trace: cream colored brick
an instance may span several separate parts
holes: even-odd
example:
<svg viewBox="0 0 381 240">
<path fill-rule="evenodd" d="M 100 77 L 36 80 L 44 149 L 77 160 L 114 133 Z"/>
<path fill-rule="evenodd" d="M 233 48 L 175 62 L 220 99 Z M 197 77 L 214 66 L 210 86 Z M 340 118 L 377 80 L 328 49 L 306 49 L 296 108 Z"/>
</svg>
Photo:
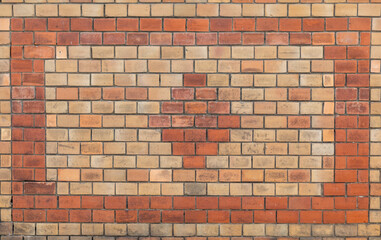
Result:
<svg viewBox="0 0 381 240">
<path fill-rule="evenodd" d="M 318 195 L 322 194 L 322 190 L 321 185 L 320 183 L 300 183 L 299 186 L 299 195 Z"/>
<path fill-rule="evenodd" d="M 156 59 L 160 58 L 160 47 L 156 46 L 140 46 L 138 49 L 138 56 L 139 58 L 148 59 Z"/>
<path fill-rule="evenodd" d="M 105 224 L 105 234 L 109 236 L 125 236 L 127 233 L 127 225 L 125 224 L 119 224 L 113 223 L 111 224 Z"/>
<path fill-rule="evenodd" d="M 243 235 L 246 236 L 264 236 L 265 234 L 265 224 L 244 224 L 243 227 Z"/>
<path fill-rule="evenodd" d="M 252 195 L 252 184 L 248 183 L 230 183 L 230 195 Z"/>
<path fill-rule="evenodd" d="M 160 195 L 161 190 L 160 183 L 139 183 L 139 195 Z"/>
<path fill-rule="evenodd" d="M 376 224 L 359 224 L 358 227 L 358 235 L 361 236 L 379 236 L 380 234 L 380 225 Z"/>
<path fill-rule="evenodd" d="M 289 13 L 288 16 L 291 17 L 306 17 L 311 15 L 311 14 L 310 10 L 311 6 L 310 4 L 289 4 L 289 10 L 288 8 Z"/>
<path fill-rule="evenodd" d="M 264 4 L 261 4 L 258 3 L 254 4 L 242 4 L 242 16 L 264 16 Z"/>
<path fill-rule="evenodd" d="M 92 184 L 90 183 L 70 183 L 70 194 L 76 195 L 91 194 L 92 194 Z"/>
<path fill-rule="evenodd" d="M 217 16 L 219 15 L 218 10 L 219 12 L 219 6 L 220 5 L 211 3 L 212 4 L 197 4 L 197 16 L 203 16 L 201 17 L 212 16 Z"/>
<path fill-rule="evenodd" d="M 161 3 L 163 4 L 152 4 L 151 7 L 151 16 L 172 16 L 174 15 L 173 4 L 167 4 Z"/>
<path fill-rule="evenodd" d="M 203 72 L 210 73 L 217 72 L 217 61 L 211 60 L 196 60 L 195 63 L 195 71 L 198 72 Z"/>
<path fill-rule="evenodd" d="M 115 184 L 113 183 L 93 183 L 93 194 L 98 195 L 114 195 L 115 193 Z"/>
<path fill-rule="evenodd" d="M 59 16 L 70 17 L 77 17 L 81 16 L 81 5 L 79 4 L 59 4 Z"/>
<path fill-rule="evenodd" d="M 247 58 L 249 59 L 254 58 L 254 47 L 243 47 L 233 46 L 232 49 L 232 58 L 236 58 L 243 59 Z"/>
<path fill-rule="evenodd" d="M 292 183 L 276 183 L 276 195 L 297 195 L 298 193 L 298 184 Z"/>
<path fill-rule="evenodd" d="M 278 58 L 285 59 L 296 58 L 300 58 L 300 47 L 290 46 L 279 46 L 278 49 Z"/>
<path fill-rule="evenodd" d="M 333 236 L 334 234 L 334 226 L 332 225 L 324 224 L 315 224 L 317 225 L 312 225 L 312 235 L 315 236 Z"/>
<path fill-rule="evenodd" d="M 15 222 L 14 225 L 14 234 L 17 235 L 35 235 L 35 223 L 29 223 Z"/>
<path fill-rule="evenodd" d="M 334 5 L 332 4 L 322 3 L 324 4 L 312 4 L 312 16 L 326 17 L 333 16 L 334 9 Z"/>
<path fill-rule="evenodd" d="M 255 58 L 258 59 L 273 59 L 277 57 L 277 47 L 273 46 L 256 46 L 255 49 Z"/>
<path fill-rule="evenodd" d="M 157 156 L 138 156 L 137 161 L 137 167 L 140 168 L 158 168 L 159 166 L 159 160 Z"/>
<path fill-rule="evenodd" d="M 165 59 L 178 59 L 183 58 L 183 47 L 162 47 L 162 58 Z"/>
<path fill-rule="evenodd" d="M 175 224 L 173 225 L 174 231 L 174 236 L 194 236 L 196 233 L 196 225 L 194 224 Z"/>
<path fill-rule="evenodd" d="M 59 227 L 58 232 L 59 230 L 59 235 L 72 235 L 70 236 L 76 235 L 80 235 L 81 231 L 81 225 L 78 223 L 59 223 Z"/>
<path fill-rule="evenodd" d="M 95 46 L 97 47 L 92 47 L 92 57 L 95 58 L 114 58 L 115 54 L 114 53 L 114 47 L 108 46 Z"/>
<path fill-rule="evenodd" d="M 151 231 L 150 231 L 152 236 L 172 236 L 172 224 L 166 224 L 160 223 L 162 224 L 152 224 L 150 225 Z"/>
<path fill-rule="evenodd" d="M 102 4 L 86 4 L 82 5 L 82 16 L 91 17 L 100 17 L 104 16 L 104 5 Z"/>
<path fill-rule="evenodd" d="M 150 16 L 150 5 L 148 4 L 129 4 L 128 9 L 128 16 Z"/>
<path fill-rule="evenodd" d="M 12 16 L 12 5 L 10 4 L 4 4 L 4 3 L 0 5 L 0 16 L 3 17 L 10 16 L 8 17 Z"/>
<path fill-rule="evenodd" d="M 112 3 L 114 4 L 106 4 L 105 7 L 105 16 L 108 17 L 126 17 L 127 15 L 127 5 L 125 4 L 116 4 Z"/>
<path fill-rule="evenodd" d="M 137 56 L 137 47 L 133 46 L 116 46 L 115 49 L 116 58 L 136 58 Z"/>
<path fill-rule="evenodd" d="M 137 183 L 116 183 L 116 194 L 119 195 L 137 195 Z"/>
<path fill-rule="evenodd" d="M 95 235 L 103 235 L 103 224 L 85 223 L 83 223 L 82 226 L 82 234 L 85 235 L 90 235 L 88 236 Z"/>
<path fill-rule="evenodd" d="M 207 58 L 207 47 L 185 47 L 185 54 L 187 59 L 203 59 Z"/>
<path fill-rule="evenodd" d="M 253 195 L 274 195 L 275 193 L 275 185 L 271 183 L 254 183 L 253 186 Z"/>
<path fill-rule="evenodd" d="M 218 231 L 219 227 L 217 224 L 197 224 L 197 235 L 200 236 L 216 236 L 218 235 Z"/>
<path fill-rule="evenodd" d="M 180 17 L 178 16 L 184 17 L 188 17 L 195 16 L 196 11 L 195 10 L 196 5 L 195 4 L 191 4 L 187 3 L 188 4 L 175 4 L 174 7 L 174 16 Z"/>
<path fill-rule="evenodd" d="M 289 234 L 290 236 L 305 237 L 311 236 L 311 225 L 309 224 L 290 224 L 289 227 Z"/>
<path fill-rule="evenodd" d="M 381 5 L 379 4 L 373 4 L 375 3 L 369 4 L 369 3 L 367 4 L 358 4 L 358 16 L 369 16 L 378 17 L 381 15 L 380 13 L 381 9 Z"/>
<path fill-rule="evenodd" d="M 57 235 L 58 233 L 58 223 L 37 223 L 36 226 L 36 234 L 39 235 Z"/>
<path fill-rule="evenodd" d="M 335 4 L 335 16 L 356 16 L 357 14 L 357 4 Z"/>
<path fill-rule="evenodd" d="M 36 16 L 43 17 L 51 17 L 58 16 L 58 5 L 56 4 L 37 4 L 36 7 Z"/>
<path fill-rule="evenodd" d="M 266 235 L 271 236 L 287 236 L 288 234 L 288 225 L 286 224 L 266 224 Z"/>
<path fill-rule="evenodd" d="M 309 58 L 307 59 L 316 58 L 323 58 L 323 47 L 319 46 L 312 46 L 314 47 L 308 46 L 304 46 L 302 47 L 301 48 L 301 57 L 304 58 Z"/>
<path fill-rule="evenodd" d="M 15 4 L 13 7 L 13 16 L 17 17 L 34 16 L 34 6 L 36 5 L 30 4 Z"/>
<path fill-rule="evenodd" d="M 59 72 L 77 72 L 77 61 L 75 60 L 56 60 L 56 71 Z"/>
<path fill-rule="evenodd" d="M 132 224 L 128 224 L 128 235 L 131 236 L 148 236 L 149 234 L 149 224 L 145 224 L 139 223 L 140 224 L 133 223 Z"/>
<path fill-rule="evenodd" d="M 221 224 L 220 227 L 220 235 L 223 236 L 241 236 L 242 234 L 242 224 Z"/>
<path fill-rule="evenodd" d="M 287 4 L 266 4 L 265 7 L 265 16 L 272 17 L 283 17 L 287 16 Z M 290 13 L 291 15 L 291 12 Z"/>
</svg>

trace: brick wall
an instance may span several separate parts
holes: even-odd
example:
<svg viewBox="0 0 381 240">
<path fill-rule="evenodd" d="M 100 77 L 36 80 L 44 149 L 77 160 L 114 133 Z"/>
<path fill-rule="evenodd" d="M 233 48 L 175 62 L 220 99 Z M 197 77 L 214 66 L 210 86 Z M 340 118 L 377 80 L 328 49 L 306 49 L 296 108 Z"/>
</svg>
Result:
<svg viewBox="0 0 381 240">
<path fill-rule="evenodd" d="M 380 60 L 381 56 L 381 3 L 377 0 L 319 1 L 253 0 L 213 1 L 139 1 L 110 0 L 33 1 L 3 0 L 0 4 L 0 220 L 0 239 L 75 240 L 104 237 L 136 239 L 142 237 L 197 240 L 220 239 L 325 238 L 378 239 L 380 234 L 381 100 Z"/>
</svg>

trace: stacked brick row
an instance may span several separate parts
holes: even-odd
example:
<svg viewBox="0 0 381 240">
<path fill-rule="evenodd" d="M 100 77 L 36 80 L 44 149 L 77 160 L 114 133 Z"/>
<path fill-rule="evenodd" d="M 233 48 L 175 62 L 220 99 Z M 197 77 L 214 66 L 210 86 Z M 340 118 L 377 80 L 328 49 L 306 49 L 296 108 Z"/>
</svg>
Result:
<svg viewBox="0 0 381 240">
<path fill-rule="evenodd" d="M 1 140 L 1 176 L 2 212 L 1 235 L 77 236 L 228 237 L 323 237 L 376 236 L 380 234 L 379 169 L 379 79 L 381 51 L 379 38 L 381 5 L 376 3 L 237 4 L 199 3 L 132 4 L 88 3 L 38 4 L 0 4 L 4 34 L 0 65 L 3 70 L 1 86 Z"/>
</svg>

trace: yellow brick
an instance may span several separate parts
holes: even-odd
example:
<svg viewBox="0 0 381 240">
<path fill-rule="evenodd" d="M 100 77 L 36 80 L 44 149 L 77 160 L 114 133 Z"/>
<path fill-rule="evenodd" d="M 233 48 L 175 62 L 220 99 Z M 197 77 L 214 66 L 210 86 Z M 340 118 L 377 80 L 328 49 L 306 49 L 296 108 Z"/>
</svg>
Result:
<svg viewBox="0 0 381 240">
<path fill-rule="evenodd" d="M 47 17 L 54 16 L 58 16 L 58 5 L 56 4 L 37 4 L 36 7 L 36 16 Z"/>
</svg>

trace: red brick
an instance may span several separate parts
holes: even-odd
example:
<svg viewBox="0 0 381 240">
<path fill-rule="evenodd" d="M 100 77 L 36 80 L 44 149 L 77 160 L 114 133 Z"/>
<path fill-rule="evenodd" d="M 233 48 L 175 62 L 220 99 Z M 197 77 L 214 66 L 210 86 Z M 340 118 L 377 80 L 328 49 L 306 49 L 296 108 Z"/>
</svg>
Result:
<svg viewBox="0 0 381 240">
<path fill-rule="evenodd" d="M 286 197 L 267 197 L 266 200 L 266 209 L 287 209 L 288 202 L 288 198 Z"/>
<path fill-rule="evenodd" d="M 370 55 L 370 51 L 369 47 L 361 47 L 355 46 L 357 47 L 351 46 L 349 46 L 348 49 L 348 59 L 368 59 Z"/>
<path fill-rule="evenodd" d="M 264 44 L 264 33 L 243 33 L 242 37 L 243 45 L 260 45 Z"/>
<path fill-rule="evenodd" d="M 91 222 L 91 210 L 70 210 L 70 222 L 75 222 L 82 223 Z"/>
<path fill-rule="evenodd" d="M 92 19 L 90 18 L 72 18 L 71 21 L 71 31 L 91 31 L 93 30 L 92 23 Z"/>
<path fill-rule="evenodd" d="M 43 46 L 25 46 L 24 49 L 24 57 L 27 58 L 40 58 L 44 59 L 49 58 L 54 58 L 55 54 L 55 50 L 53 47 Z"/>
<path fill-rule="evenodd" d="M 290 33 L 290 44 L 293 45 L 306 45 L 311 44 L 311 33 Z"/>
<path fill-rule="evenodd" d="M 173 210 L 171 211 L 162 211 L 162 223 L 183 223 L 184 221 L 184 211 Z"/>
<path fill-rule="evenodd" d="M 210 19 L 210 31 L 232 31 L 232 19 L 230 18 L 214 18 Z"/>
<path fill-rule="evenodd" d="M 183 167 L 186 168 L 205 168 L 205 157 L 203 156 L 183 156 Z"/>
<path fill-rule="evenodd" d="M 206 113 L 206 111 L 207 107 L 205 102 L 186 102 L 185 105 L 185 113 L 190 114 L 199 114 Z"/>
<path fill-rule="evenodd" d="M 171 45 L 172 43 L 172 34 L 170 33 L 151 33 L 150 36 L 150 44 L 153 45 Z"/>
<path fill-rule="evenodd" d="M 176 88 L 172 89 L 172 98 L 176 100 L 193 100 L 194 98 L 194 89 L 192 88 Z M 193 81 L 195 81 L 194 78 Z M 189 81 L 191 80 L 186 80 Z M 188 78 L 190 78 L 189 76 Z"/>
<path fill-rule="evenodd" d="M 206 223 L 207 216 L 206 211 L 194 210 L 187 210 L 189 211 L 185 211 L 185 223 Z"/>
<path fill-rule="evenodd" d="M 129 196 L 128 198 L 128 202 L 127 207 L 130 209 L 148 209 L 149 207 L 149 197 L 139 196 Z"/>
<path fill-rule="evenodd" d="M 241 201 L 240 197 L 220 197 L 219 200 L 219 209 L 241 209 Z"/>
<path fill-rule="evenodd" d="M 215 100 L 217 96 L 217 92 L 215 88 L 197 88 L 196 91 L 196 99 L 205 100 Z"/>
<path fill-rule="evenodd" d="M 253 212 L 251 211 L 232 211 L 231 214 L 231 223 L 253 223 Z"/>
<path fill-rule="evenodd" d="M 152 209 L 171 209 L 172 207 L 172 198 L 170 197 L 158 196 L 155 196 L 151 197 L 151 205 L 150 205 Z"/>
<path fill-rule="evenodd" d="M 206 74 L 184 74 L 184 86 L 189 87 L 194 87 L 205 86 L 206 84 Z"/>
<path fill-rule="evenodd" d="M 47 221 L 50 222 L 68 222 L 69 219 L 68 214 L 68 210 L 47 210 Z"/>
<path fill-rule="evenodd" d="M 195 153 L 195 144 L 193 143 L 172 143 L 173 156 L 174 155 L 194 155 Z"/>
<path fill-rule="evenodd" d="M 45 222 L 46 220 L 46 214 L 45 210 L 31 210 L 27 209 L 25 210 L 24 211 L 24 221 L 27 222 Z"/>
<path fill-rule="evenodd" d="M 312 31 L 316 32 L 317 31 L 324 31 L 324 19 L 320 18 L 313 18 L 309 19 L 305 18 L 307 19 L 303 19 L 303 31 Z"/>
<path fill-rule="evenodd" d="M 173 33 L 173 45 L 195 45 L 195 34 L 193 33 Z"/>
<path fill-rule="evenodd" d="M 321 224 L 322 222 L 322 211 L 301 211 L 300 214 L 300 223 L 312 223 Z"/>
<path fill-rule="evenodd" d="M 366 31 L 372 30 L 371 29 L 371 18 L 349 18 L 349 30 Z"/>
<path fill-rule="evenodd" d="M 117 21 L 117 30 L 120 31 L 138 31 L 139 27 L 139 21 L 138 19 L 130 18 L 118 18 Z"/>
<path fill-rule="evenodd" d="M 218 151 L 218 144 L 216 143 L 197 143 L 196 146 L 196 154 L 199 155 L 217 155 Z"/>
<path fill-rule="evenodd" d="M 184 141 L 184 130 L 180 129 L 163 129 L 162 132 L 162 140 L 165 141 Z"/>
<path fill-rule="evenodd" d="M 185 31 L 186 21 L 186 19 L 177 19 L 165 18 L 164 21 L 164 31 L 172 31 L 170 32 L 179 31 Z"/>
<path fill-rule="evenodd" d="M 57 37 L 55 32 L 35 32 L 34 35 L 34 43 L 40 45 L 55 45 L 56 43 L 56 37 Z M 27 43 L 21 43 L 24 44 L 31 44 L 33 41 L 31 36 L 31 41 Z M 12 40 L 13 44 L 17 44 L 13 42 L 13 35 L 16 33 L 13 33 L 12 36 Z"/>
<path fill-rule="evenodd" d="M 70 20 L 67 18 L 49 18 L 48 21 L 48 30 L 51 31 L 69 31 L 70 29 Z"/>
<path fill-rule="evenodd" d="M 148 34 L 146 33 L 127 33 L 127 44 L 130 45 L 148 45 Z"/>
<path fill-rule="evenodd" d="M 47 27 L 47 23 L 46 19 L 25 19 L 25 28 L 23 28 L 27 31 L 46 31 Z"/>
<path fill-rule="evenodd" d="M 209 19 L 200 19 L 190 18 L 188 19 L 187 20 L 187 31 L 197 31 L 197 32 L 201 31 L 206 32 L 204 31 L 209 31 Z"/>
<path fill-rule="evenodd" d="M 255 211 L 254 212 L 254 223 L 275 223 L 276 221 L 276 211 L 270 210 L 263 211 L 257 210 Z"/>
<path fill-rule="evenodd" d="M 347 30 L 348 26 L 348 19 L 346 18 L 326 18 L 326 31 L 343 31 Z"/>
<path fill-rule="evenodd" d="M 290 211 L 281 210 L 277 211 L 277 223 L 298 223 L 299 219 L 299 215 L 298 211 Z"/>
<path fill-rule="evenodd" d="M 333 209 L 334 207 L 334 198 L 332 197 L 312 197 L 312 209 Z"/>
<path fill-rule="evenodd" d="M 288 45 L 288 41 L 289 37 L 288 33 L 266 33 L 266 44 L 269 45 Z"/>
<path fill-rule="evenodd" d="M 328 32 L 324 33 L 313 33 L 312 36 L 312 41 L 313 45 L 333 45 L 335 42 L 335 38 L 334 33 L 331 33 Z"/>
<path fill-rule="evenodd" d="M 94 31 L 115 31 L 116 27 L 116 23 L 114 18 L 108 18 L 106 19 L 94 19 Z"/>
<path fill-rule="evenodd" d="M 256 30 L 259 31 L 278 31 L 278 19 L 276 18 L 258 18 L 256 24 Z"/>
<path fill-rule="evenodd" d="M 147 99 L 147 89 L 145 88 L 126 88 L 126 100 L 143 100 Z"/>
<path fill-rule="evenodd" d="M 11 39 L 12 45 L 21 45 L 32 44 L 33 42 L 33 33 L 31 32 L 13 32 L 11 35 Z"/>
<path fill-rule="evenodd" d="M 81 200 L 80 196 L 59 196 L 59 208 L 81 208 Z"/>
<path fill-rule="evenodd" d="M 262 197 L 242 197 L 242 209 L 264 209 L 264 198 Z"/>
<path fill-rule="evenodd" d="M 246 32 L 251 31 L 255 31 L 255 19 L 251 19 L 243 18 L 245 19 L 236 18 L 234 19 L 233 20 L 233 30 L 236 31 L 244 31 Z"/>
<path fill-rule="evenodd" d="M 241 33 L 231 33 L 225 32 L 227 33 L 220 33 L 219 36 L 219 44 L 224 45 L 234 45 L 241 44 Z"/>
<path fill-rule="evenodd" d="M 161 19 L 141 18 L 140 21 L 140 31 L 162 31 L 162 21 Z"/>
<path fill-rule="evenodd" d="M 13 196 L 13 208 L 34 208 L 34 196 Z"/>
<path fill-rule="evenodd" d="M 135 210 L 117 210 L 115 211 L 116 217 L 115 215 L 116 221 L 116 222 L 121 223 L 136 223 L 137 221 L 137 211 Z"/>
<path fill-rule="evenodd" d="M 208 141 L 219 142 L 225 142 L 229 141 L 229 130 L 217 129 L 209 129 L 208 132 Z"/>
<path fill-rule="evenodd" d="M 332 195 L 330 196 L 339 195 L 345 195 L 346 190 L 345 189 L 345 184 L 337 183 L 325 183 L 324 186 L 324 195 Z"/>
<path fill-rule="evenodd" d="M 162 104 L 162 108 L 161 108 L 162 113 L 183 113 L 183 103 L 181 102 L 163 102 Z"/>
<path fill-rule="evenodd" d="M 344 89 L 336 89 L 336 100 L 356 100 L 357 98 L 357 89 L 355 88 L 346 88 Z"/>
<path fill-rule="evenodd" d="M 93 209 L 98 209 L 103 208 L 103 197 L 97 196 L 83 196 L 82 199 L 82 208 L 88 209 L 86 208 Z"/>
<path fill-rule="evenodd" d="M 230 216 L 229 211 L 223 211 L 211 210 L 209 211 L 208 212 L 208 223 L 229 223 L 230 219 L 229 218 Z"/>
<path fill-rule="evenodd" d="M 357 45 L 359 40 L 358 41 L 359 37 L 357 32 L 338 32 L 336 36 L 336 41 L 338 45 Z"/>
<path fill-rule="evenodd" d="M 112 210 L 93 210 L 93 222 L 107 223 L 108 222 L 114 222 L 114 211 Z"/>
<path fill-rule="evenodd" d="M 105 208 L 108 209 L 125 209 L 127 205 L 127 198 L 124 196 L 106 196 L 105 199 Z"/>
<path fill-rule="evenodd" d="M 145 210 L 140 210 L 138 219 L 140 223 L 159 223 L 160 221 L 160 211 L 156 211 L 150 210 L 149 211 Z"/>
<path fill-rule="evenodd" d="M 74 32 L 67 32 L 69 33 L 63 32 L 58 32 L 57 35 L 57 44 L 60 45 L 78 45 L 79 43 L 79 34 Z M 81 35 L 81 44 L 82 42 L 82 33 Z"/>
<path fill-rule="evenodd" d="M 160 115 L 162 116 L 150 116 L 149 121 L 149 126 L 153 128 L 162 127 L 171 127 L 170 116 Z"/>
<path fill-rule="evenodd" d="M 325 46 L 324 49 L 324 58 L 327 59 L 346 59 L 346 47 L 342 46 Z"/>
<path fill-rule="evenodd" d="M 91 32 L 87 33 L 85 32 L 81 32 L 80 39 L 80 43 L 83 45 L 101 45 L 102 43 L 102 33 Z"/>
<path fill-rule="evenodd" d="M 126 39 L 125 33 L 104 33 L 103 36 L 103 44 L 106 45 L 121 45 L 125 44 L 125 37 Z"/>
<path fill-rule="evenodd" d="M 204 129 L 187 129 L 183 132 L 185 132 L 185 141 L 189 141 L 200 142 L 206 141 L 206 130 Z"/>
<path fill-rule="evenodd" d="M 218 197 L 197 197 L 196 200 L 197 209 L 218 209 Z"/>
<path fill-rule="evenodd" d="M 217 33 L 197 33 L 196 35 L 197 45 L 216 45 L 217 43 Z"/>
<path fill-rule="evenodd" d="M 352 183 L 347 185 L 347 195 L 350 196 L 368 196 L 369 194 L 369 185 L 365 183 Z"/>
<path fill-rule="evenodd" d="M 240 116 L 219 116 L 218 119 L 218 127 L 221 128 L 239 128 L 240 126 Z"/>
<path fill-rule="evenodd" d="M 326 224 L 334 224 L 345 223 L 345 212 L 343 211 L 323 211 L 323 223 Z"/>
<path fill-rule="evenodd" d="M 195 209 L 195 197 L 176 197 L 176 195 L 173 199 L 173 208 L 176 209 Z"/>
<path fill-rule="evenodd" d="M 198 127 L 213 128 L 217 127 L 217 118 L 216 116 L 202 115 L 198 115 L 200 116 L 196 116 L 195 121 L 195 126 Z"/>
<path fill-rule="evenodd" d="M 291 19 L 285 18 L 281 18 L 279 22 L 279 31 L 296 32 L 302 31 L 301 30 L 301 19 L 295 18 L 289 18 Z"/>
<path fill-rule="evenodd" d="M 194 124 L 194 116 L 172 116 L 172 127 L 192 127 Z"/>
</svg>

